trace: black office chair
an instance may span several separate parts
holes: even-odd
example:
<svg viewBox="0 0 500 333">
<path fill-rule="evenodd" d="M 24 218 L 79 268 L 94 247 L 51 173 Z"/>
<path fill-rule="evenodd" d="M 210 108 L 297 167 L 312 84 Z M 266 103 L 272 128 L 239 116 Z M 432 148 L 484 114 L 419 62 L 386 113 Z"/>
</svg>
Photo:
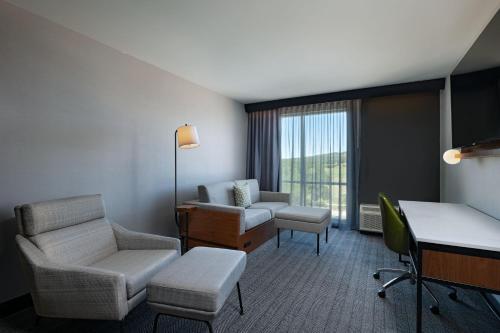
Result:
<svg viewBox="0 0 500 333">
<path fill-rule="evenodd" d="M 386 289 L 404 280 L 409 280 L 414 285 L 416 281 L 416 274 L 410 262 L 401 260 L 401 255 L 409 256 L 409 231 L 405 219 L 395 208 L 387 196 L 379 192 L 378 199 L 382 215 L 383 233 L 384 243 L 389 249 L 399 255 L 399 261 L 403 262 L 408 269 L 386 268 L 380 268 L 372 275 L 376 280 L 380 279 L 380 272 L 387 272 L 400 273 L 402 274 L 385 283 L 378 292 L 378 297 L 385 298 L 386 294 Z M 430 306 L 431 313 L 439 314 L 439 302 L 427 285 L 422 283 L 423 287 L 429 292 L 435 303 Z M 445 286 L 451 290 L 449 297 L 455 301 L 457 298 L 457 292 L 455 288 Z"/>
</svg>

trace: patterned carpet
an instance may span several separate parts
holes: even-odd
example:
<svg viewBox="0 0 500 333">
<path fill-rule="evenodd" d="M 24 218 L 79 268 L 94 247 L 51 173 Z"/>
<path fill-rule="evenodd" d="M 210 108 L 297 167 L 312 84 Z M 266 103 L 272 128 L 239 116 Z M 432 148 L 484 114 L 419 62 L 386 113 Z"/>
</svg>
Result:
<svg viewBox="0 0 500 333">
<path fill-rule="evenodd" d="M 392 275 L 382 276 L 381 281 L 373 280 L 372 273 L 376 267 L 395 267 L 399 265 L 396 256 L 384 247 L 381 237 L 361 234 L 355 231 L 331 229 L 328 245 L 324 243 L 324 234 L 321 243 L 321 257 L 315 255 L 315 235 L 296 232 L 293 239 L 289 238 L 289 232 L 283 232 L 281 248 L 277 250 L 274 238 L 249 255 L 247 268 L 241 280 L 241 285 L 245 313 L 241 318 L 238 312 L 238 303 L 236 291 L 231 294 L 219 317 L 214 322 L 215 332 L 415 332 L 415 287 L 406 281 L 388 290 L 386 299 L 379 299 L 376 292 L 383 280 L 387 281 Z M 425 332 L 500 332 L 500 323 L 488 310 L 486 305 L 478 293 L 459 289 L 459 300 L 455 302 L 449 299 L 445 287 L 430 284 L 441 302 L 441 314 L 436 316 L 426 309 L 431 303 L 430 297 L 424 293 L 423 327 Z M 0 321 L 0 332 L 119 332 L 119 324 L 115 322 L 44 319 L 35 331 L 32 308 Z M 124 332 L 151 332 L 155 314 L 145 304 L 141 304 L 128 315 Z M 204 324 L 176 318 L 162 317 L 159 332 L 209 332 Z"/>
</svg>

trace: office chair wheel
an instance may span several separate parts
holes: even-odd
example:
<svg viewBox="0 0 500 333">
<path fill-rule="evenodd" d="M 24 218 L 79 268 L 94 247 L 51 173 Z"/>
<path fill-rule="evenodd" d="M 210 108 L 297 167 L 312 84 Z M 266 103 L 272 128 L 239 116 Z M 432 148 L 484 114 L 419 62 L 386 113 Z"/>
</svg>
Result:
<svg viewBox="0 0 500 333">
<path fill-rule="evenodd" d="M 374 272 L 376 273 L 373 273 L 373 278 L 377 280 L 380 279 L 380 274 L 378 272 Z"/>
<path fill-rule="evenodd" d="M 438 306 L 434 305 L 431 305 L 429 308 L 432 313 L 436 315 L 439 315 L 440 311 Z"/>
<path fill-rule="evenodd" d="M 415 285 L 416 283 L 417 282 L 413 279 L 408 280 L 410 281 L 410 284 Z"/>
<path fill-rule="evenodd" d="M 378 291 L 378 296 L 381 298 L 385 298 L 386 294 L 384 289 L 382 289 Z"/>
<path fill-rule="evenodd" d="M 457 300 L 457 293 L 453 291 L 448 294 L 449 298 L 455 301 Z"/>
</svg>

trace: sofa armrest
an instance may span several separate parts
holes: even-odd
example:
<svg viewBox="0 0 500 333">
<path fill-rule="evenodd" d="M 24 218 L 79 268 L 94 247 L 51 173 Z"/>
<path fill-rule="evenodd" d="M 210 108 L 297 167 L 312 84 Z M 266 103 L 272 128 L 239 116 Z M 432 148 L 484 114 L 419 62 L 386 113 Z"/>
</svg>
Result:
<svg viewBox="0 0 500 333">
<path fill-rule="evenodd" d="M 17 235 L 16 240 L 21 256 L 22 261 L 29 275 L 31 291 L 36 313 L 42 316 L 65 318 L 120 320 L 125 317 L 128 311 L 126 287 L 126 283 L 124 275 L 120 273 L 90 267 L 58 264 L 50 261 L 36 246 L 24 237 Z"/>
<path fill-rule="evenodd" d="M 232 206 L 219 204 L 207 203 L 202 203 L 200 202 L 195 205 L 205 210 L 218 212 L 225 213 L 235 214 L 239 214 L 239 229 L 240 235 L 244 233 L 246 228 L 245 221 L 245 208 L 236 206 Z"/>
<path fill-rule="evenodd" d="M 260 201 L 263 202 L 284 202 L 290 204 L 290 193 L 278 192 L 264 191 L 260 191 Z"/>
<path fill-rule="evenodd" d="M 131 231 L 115 223 L 111 223 L 119 250 L 142 250 L 167 249 L 176 250 L 180 256 L 181 253 L 180 248 L 180 240 L 176 238 L 162 236 Z"/>
</svg>

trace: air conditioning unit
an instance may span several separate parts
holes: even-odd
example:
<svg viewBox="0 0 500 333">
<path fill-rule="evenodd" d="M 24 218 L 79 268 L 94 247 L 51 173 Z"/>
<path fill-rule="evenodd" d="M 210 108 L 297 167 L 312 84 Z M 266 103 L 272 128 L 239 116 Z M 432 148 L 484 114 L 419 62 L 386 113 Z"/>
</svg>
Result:
<svg viewBox="0 0 500 333">
<path fill-rule="evenodd" d="M 376 232 L 381 233 L 383 232 L 382 225 L 382 219 L 379 205 L 367 204 L 361 204 L 359 211 L 359 227 L 360 231 Z"/>
</svg>

